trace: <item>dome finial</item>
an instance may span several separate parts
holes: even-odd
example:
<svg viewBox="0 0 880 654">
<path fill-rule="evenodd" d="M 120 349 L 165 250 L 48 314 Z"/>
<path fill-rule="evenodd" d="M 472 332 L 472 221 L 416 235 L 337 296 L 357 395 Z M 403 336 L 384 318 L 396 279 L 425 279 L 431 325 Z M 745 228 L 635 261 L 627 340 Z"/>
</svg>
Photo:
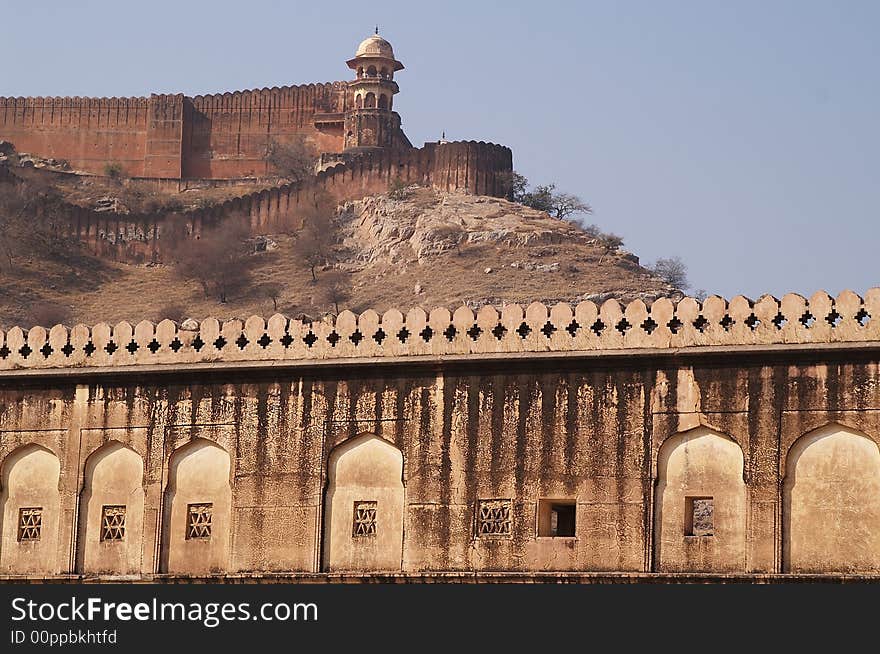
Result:
<svg viewBox="0 0 880 654">
<path fill-rule="evenodd" d="M 379 34 L 379 30 L 378 23 L 375 27 L 375 34 L 377 35 Z"/>
</svg>

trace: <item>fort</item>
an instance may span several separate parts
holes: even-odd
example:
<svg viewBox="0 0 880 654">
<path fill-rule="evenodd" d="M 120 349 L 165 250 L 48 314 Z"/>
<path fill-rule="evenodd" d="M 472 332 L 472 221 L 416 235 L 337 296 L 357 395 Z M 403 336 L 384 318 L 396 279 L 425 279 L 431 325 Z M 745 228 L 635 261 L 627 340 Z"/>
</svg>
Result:
<svg viewBox="0 0 880 654">
<path fill-rule="evenodd" d="M 354 152 L 372 149 L 409 149 L 413 148 L 401 129 L 400 115 L 393 111 L 393 97 L 399 90 L 393 75 L 404 67 L 396 60 L 391 45 L 377 34 L 363 41 L 347 65 L 355 71 L 355 80 L 197 96 L 154 94 L 147 98 L 0 98 L 0 136 L 16 145 L 17 150 L 68 161 L 73 168 L 100 175 L 107 164 L 119 164 L 127 176 L 181 180 L 258 177 L 270 174 L 265 156 L 272 139 L 282 142 L 296 135 L 304 136 L 318 151 L 328 153 Z"/>
<path fill-rule="evenodd" d="M 876 579 L 880 570 L 880 288 L 864 294 L 745 298 L 617 303 L 467 309 L 341 313 L 337 318 L 308 324 L 283 317 L 84 326 L 7 330 L 0 338 L 0 570 L 7 578 L 86 580 L 337 580 L 576 581 Z"/>
<path fill-rule="evenodd" d="M 28 581 L 456 581 L 467 582 L 880 580 L 880 288 L 864 293 L 798 295 L 641 301 L 467 308 L 345 312 L 317 321 L 287 316 L 34 327 L 0 329 L 0 578 Z M 172 189 L 264 179 L 270 144 L 304 137 L 321 155 L 315 176 L 185 213 L 191 236 L 235 213 L 247 216 L 255 233 L 296 227 L 319 193 L 341 202 L 381 193 L 400 183 L 481 195 L 503 196 L 513 154 L 504 146 L 473 141 L 412 146 L 393 107 L 401 63 L 378 33 L 363 41 L 347 64 L 355 73 L 352 81 L 205 96 L 161 95 L 133 99 L 0 98 L 0 136 L 21 151 L 68 161 L 78 175 L 100 175 L 113 163 L 135 179 Z M 98 253 L 134 261 L 154 260 L 159 254 L 165 216 L 104 213 L 69 205 L 70 230 Z"/>
<path fill-rule="evenodd" d="M 295 227 L 302 222 L 302 208 L 322 192 L 339 203 L 387 191 L 393 183 L 422 185 L 440 190 L 499 196 L 504 194 L 502 174 L 512 171 L 512 153 L 507 147 L 483 142 L 431 142 L 415 149 L 402 130 L 400 115 L 393 110 L 393 97 L 399 90 L 394 74 L 403 69 L 389 42 L 376 33 L 363 41 L 347 64 L 354 72 L 355 80 L 190 97 L 182 95 L 152 95 L 148 98 L 0 98 L 0 139 L 11 142 L 17 151 L 65 161 L 80 174 L 103 176 L 107 166 L 118 165 L 125 176 L 177 192 L 188 188 L 267 179 L 266 189 L 185 214 L 191 234 L 233 213 L 249 216 L 255 234 L 272 229 Z M 132 262 L 152 261 L 158 257 L 165 213 L 126 215 L 99 212 L 81 206 L 69 206 L 71 229 L 97 253 Z M 286 143 L 300 137 L 320 155 L 320 169 L 313 177 L 298 183 L 270 187 L 267 154 L 272 143 Z"/>
</svg>

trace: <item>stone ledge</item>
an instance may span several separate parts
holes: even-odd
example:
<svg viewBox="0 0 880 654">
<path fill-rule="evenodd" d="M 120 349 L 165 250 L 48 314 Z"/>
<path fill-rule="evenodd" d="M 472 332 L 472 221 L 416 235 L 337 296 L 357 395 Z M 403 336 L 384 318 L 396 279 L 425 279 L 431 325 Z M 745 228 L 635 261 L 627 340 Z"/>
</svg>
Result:
<svg viewBox="0 0 880 654">
<path fill-rule="evenodd" d="M 323 370 L 341 367 L 352 369 L 381 366 L 394 367 L 403 365 L 414 368 L 429 369 L 458 364 L 531 362 L 596 362 L 608 361 L 618 365 L 623 362 L 639 359 L 658 358 L 682 360 L 710 357 L 761 357 L 803 355 L 830 355 L 838 353 L 880 353 L 880 340 L 875 341 L 807 344 L 773 344 L 765 346 L 744 345 L 740 346 L 702 346 L 686 348 L 662 349 L 640 348 L 613 350 L 552 352 L 525 352 L 395 356 L 378 358 L 362 357 L 321 359 L 195 362 L 191 363 L 92 367 L 84 366 L 61 368 L 22 368 L 7 370 L 0 367 L 0 379 L 54 378 L 117 377 L 128 375 L 178 375 L 188 373 L 207 373 L 223 371 L 252 372 L 294 370 Z"/>
</svg>

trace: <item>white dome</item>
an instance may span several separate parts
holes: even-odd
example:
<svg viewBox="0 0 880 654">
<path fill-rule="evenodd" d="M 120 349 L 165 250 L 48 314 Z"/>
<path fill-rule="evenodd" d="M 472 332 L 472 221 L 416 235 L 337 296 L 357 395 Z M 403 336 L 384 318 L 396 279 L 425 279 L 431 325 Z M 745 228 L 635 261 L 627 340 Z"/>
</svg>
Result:
<svg viewBox="0 0 880 654">
<path fill-rule="evenodd" d="M 355 57 L 370 56 L 377 56 L 394 59 L 394 53 L 391 44 L 386 40 L 377 34 L 375 34 L 362 41 L 358 47 L 356 53 Z"/>
</svg>

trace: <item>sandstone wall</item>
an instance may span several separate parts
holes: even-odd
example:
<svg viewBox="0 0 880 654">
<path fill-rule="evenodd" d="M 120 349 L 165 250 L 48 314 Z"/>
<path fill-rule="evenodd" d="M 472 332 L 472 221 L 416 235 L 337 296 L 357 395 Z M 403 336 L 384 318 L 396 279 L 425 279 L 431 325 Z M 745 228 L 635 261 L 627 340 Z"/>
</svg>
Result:
<svg viewBox="0 0 880 654">
<path fill-rule="evenodd" d="M 187 102 L 186 126 L 182 160 L 182 177 L 192 179 L 224 179 L 266 175 L 269 171 L 264 157 L 271 140 L 284 141 L 294 135 L 301 134 L 320 152 L 341 152 L 343 148 L 342 123 L 323 127 L 314 123 L 315 114 L 342 113 L 346 108 L 347 86 L 344 81 L 200 96 L 196 96 Z"/>
<path fill-rule="evenodd" d="M 224 179 L 264 175 L 266 170 L 265 156 L 268 144 L 273 140 L 283 141 L 301 133 L 321 152 L 340 152 L 343 148 L 342 122 L 324 127 L 314 123 L 315 114 L 338 114 L 346 109 L 347 87 L 344 82 L 327 83 L 268 88 L 188 98 L 182 95 L 152 95 L 148 98 L 0 98 L 0 139 L 12 142 L 18 151 L 69 161 L 73 169 L 102 175 L 106 164 L 119 164 L 127 176 L 155 178 Z"/>
<path fill-rule="evenodd" d="M 152 118 L 163 95 L 149 98 L 86 98 L 74 97 L 38 98 L 0 98 L 0 139 L 12 142 L 18 151 L 37 154 L 43 157 L 65 159 L 76 169 L 103 174 L 105 164 L 112 162 L 120 164 L 128 175 L 143 176 L 147 174 L 146 164 L 148 133 Z"/>
<path fill-rule="evenodd" d="M 243 572 L 392 571 L 586 571 L 879 573 L 876 510 L 876 487 L 865 486 L 866 495 L 848 490 L 860 479 L 878 477 L 880 365 L 870 362 L 787 361 L 779 364 L 628 362 L 610 370 L 599 362 L 542 364 L 532 361 L 426 370 L 312 372 L 305 374 L 236 375 L 235 383 L 202 377 L 76 384 L 45 380 L 25 391 L 3 384 L 0 453 L 7 465 L 2 553 L 5 574 L 67 572 L 210 574 Z M 102 447 L 118 442 L 135 451 L 145 467 L 140 492 L 147 496 L 142 527 L 137 495 L 100 501 L 128 507 L 126 541 L 100 542 L 100 527 L 85 510 L 92 489 L 86 460 Z M 399 491 L 375 487 L 369 475 L 354 476 L 344 493 L 329 483 L 333 451 L 364 434 L 373 434 L 400 452 Z M 851 432 L 864 442 L 869 456 L 806 462 L 790 471 L 780 464 L 800 439 L 819 427 L 831 433 L 844 449 Z M 51 495 L 20 498 L 23 486 L 45 478 L 35 472 L 18 474 L 17 451 L 36 443 L 59 460 L 63 472 Z M 568 499 L 576 504 L 576 531 L 571 538 L 538 537 L 536 514 L 541 498 Z M 694 431 L 710 432 L 729 443 L 725 457 L 694 449 L 679 463 L 658 454 L 664 443 Z M 217 477 L 221 486 L 180 491 L 175 456 L 198 439 L 210 442 L 220 456 L 194 461 L 186 476 L 192 480 Z M 43 507 L 48 553 L 15 556 L 30 543 L 15 540 L 20 509 Z M 696 536 L 685 533 L 684 500 L 690 496 L 715 498 L 714 535 Z M 477 536 L 481 501 L 501 501 L 509 507 L 509 531 Z M 212 539 L 186 539 L 187 509 L 193 503 L 213 504 Z M 357 538 L 352 533 L 352 510 L 361 500 L 377 503 L 377 536 Z M 779 491 L 787 474 L 813 477 L 809 493 L 792 500 Z M 675 474 L 676 494 L 656 489 Z M 361 460 L 367 470 L 380 461 L 365 451 Z"/>
<path fill-rule="evenodd" d="M 501 175 L 512 170 L 512 153 L 506 146 L 470 141 L 426 145 L 420 149 L 391 150 L 359 157 L 350 163 L 340 163 L 319 173 L 307 183 L 287 185 L 251 194 L 202 210 L 184 213 L 191 233 L 197 233 L 216 224 L 232 213 L 249 217 L 254 233 L 264 233 L 298 227 L 301 223 L 303 206 L 313 201 L 317 193 L 326 193 L 338 203 L 386 192 L 393 181 L 399 180 L 408 184 L 417 184 L 445 191 L 460 190 L 479 195 L 503 195 Z M 79 207 L 69 207 L 71 228 L 95 253 L 125 261 L 141 262 L 161 259 L 163 214 L 145 215 L 126 215 L 102 213 Z"/>
<path fill-rule="evenodd" d="M 177 330 L 97 326 L 85 334 L 56 329 L 9 330 L 0 378 L 0 469 L 2 512 L 0 559 L 5 574 L 114 573 L 136 572 L 146 576 L 330 574 L 554 573 L 775 575 L 781 573 L 880 576 L 880 448 L 880 296 L 874 290 L 863 299 L 851 293 L 775 300 L 778 339 L 761 341 L 757 325 L 737 312 L 738 299 L 654 303 L 647 316 L 638 302 L 615 314 L 615 303 L 574 313 L 531 306 L 525 313 L 450 313 L 364 314 L 293 330 L 287 321 L 254 319 L 243 325 L 208 321 L 192 336 Z M 121 541 L 101 540 L 89 512 L 97 504 L 131 510 L 131 529 Z M 574 533 L 552 535 L 538 527 L 542 500 L 575 505 Z M 662 314 L 664 324 L 708 322 L 704 333 L 692 326 L 679 344 L 647 342 Z M 36 346 L 61 346 L 62 331 L 66 344 L 92 343 L 94 359 L 52 359 Z M 45 519 L 40 539 L 20 539 L 25 510 L 40 508 Z M 625 317 L 639 338 L 595 335 L 589 316 L 616 331 Z M 421 344 L 412 351 L 399 345 L 403 327 Z M 499 348 L 468 349 L 486 333 Z M 26 343 L 42 366 L 31 366 L 20 352 Z M 175 364 L 176 351 L 205 351 Z M 214 520 L 210 534 L 198 529 L 207 514 Z M 581 328 L 600 340 L 578 341 Z M 552 345 L 556 337 L 571 340 L 567 349 Z M 143 462 L 141 487 L 130 488 Z M 322 343 L 335 332 L 338 344 Z"/>
</svg>

